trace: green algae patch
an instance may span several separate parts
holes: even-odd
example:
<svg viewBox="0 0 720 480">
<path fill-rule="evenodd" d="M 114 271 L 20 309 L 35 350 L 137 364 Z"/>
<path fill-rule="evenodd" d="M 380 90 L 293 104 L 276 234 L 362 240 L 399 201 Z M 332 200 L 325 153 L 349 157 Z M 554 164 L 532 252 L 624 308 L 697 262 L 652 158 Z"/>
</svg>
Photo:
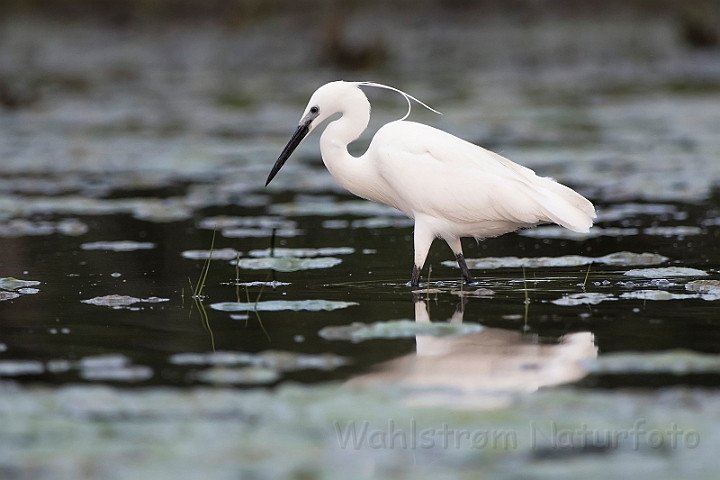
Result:
<svg viewBox="0 0 720 480">
<path fill-rule="evenodd" d="M 419 335 L 426 335 L 442 337 L 463 335 L 480 332 L 483 326 L 468 322 L 457 324 L 442 322 L 432 323 L 418 322 L 411 320 L 395 320 L 386 322 L 378 322 L 370 324 L 357 322 L 350 325 L 325 327 L 319 331 L 319 335 L 326 340 L 346 340 L 355 343 L 371 339 L 388 338 L 410 338 Z"/>
<path fill-rule="evenodd" d="M 276 300 L 272 301 L 264 301 L 252 303 L 230 302 L 215 303 L 210 305 L 211 309 L 228 312 L 243 311 L 330 311 L 345 308 L 359 304 L 354 302 L 319 300 L 299 300 L 295 301 Z"/>
</svg>

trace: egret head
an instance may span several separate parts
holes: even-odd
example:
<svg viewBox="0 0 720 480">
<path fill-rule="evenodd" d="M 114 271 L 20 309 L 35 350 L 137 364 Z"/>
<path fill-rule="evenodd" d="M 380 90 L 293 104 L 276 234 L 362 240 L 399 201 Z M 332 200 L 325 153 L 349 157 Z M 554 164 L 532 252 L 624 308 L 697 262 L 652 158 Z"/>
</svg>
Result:
<svg viewBox="0 0 720 480">
<path fill-rule="evenodd" d="M 315 91 L 310 100 L 293 135 L 281 153 L 267 178 L 265 186 L 268 185 L 303 139 L 317 126 L 329 117 L 337 113 L 343 113 L 350 105 L 364 104 L 369 112 L 369 104 L 366 97 L 358 87 L 358 82 L 335 81 L 324 85 Z"/>
<path fill-rule="evenodd" d="M 267 178 L 266 187 L 282 167 L 300 143 L 314 128 L 333 115 L 339 113 L 344 115 L 352 112 L 356 115 L 361 113 L 364 120 L 363 128 L 367 126 L 370 110 L 370 105 L 365 95 L 359 87 L 373 87 L 391 90 L 401 94 L 407 100 L 408 110 L 402 121 L 410 114 L 411 99 L 434 112 L 439 113 L 414 97 L 393 87 L 372 82 L 352 82 L 336 81 L 324 85 L 316 90 L 309 102 L 294 133 L 277 160 Z"/>
</svg>

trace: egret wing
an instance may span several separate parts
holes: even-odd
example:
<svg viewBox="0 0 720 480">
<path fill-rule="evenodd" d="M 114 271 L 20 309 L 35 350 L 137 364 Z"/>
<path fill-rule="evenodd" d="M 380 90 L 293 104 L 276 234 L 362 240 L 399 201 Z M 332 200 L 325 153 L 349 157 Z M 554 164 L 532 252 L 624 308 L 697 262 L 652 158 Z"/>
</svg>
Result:
<svg viewBox="0 0 720 480">
<path fill-rule="evenodd" d="M 376 135 L 371 148 L 375 153 L 376 168 L 398 198 L 396 200 L 402 210 L 413 216 L 424 215 L 458 225 L 476 224 L 479 229 L 499 230 L 489 234 L 500 234 L 521 227 L 547 222 L 555 222 L 574 230 L 587 231 L 594 215 L 592 204 L 574 191 L 547 178 L 539 177 L 529 169 L 447 133 L 428 126 L 411 122 L 394 122 L 383 127 Z"/>
</svg>

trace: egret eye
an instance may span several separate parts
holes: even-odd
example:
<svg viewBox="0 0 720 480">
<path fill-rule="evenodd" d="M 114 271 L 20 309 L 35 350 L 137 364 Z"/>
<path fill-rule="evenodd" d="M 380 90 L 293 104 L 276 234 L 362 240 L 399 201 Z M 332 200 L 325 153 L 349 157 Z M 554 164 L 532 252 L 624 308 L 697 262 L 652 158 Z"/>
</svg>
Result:
<svg viewBox="0 0 720 480">
<path fill-rule="evenodd" d="M 317 114 L 319 112 L 319 108 L 318 106 L 314 106 L 310 108 L 310 113 L 315 114 Z"/>
</svg>

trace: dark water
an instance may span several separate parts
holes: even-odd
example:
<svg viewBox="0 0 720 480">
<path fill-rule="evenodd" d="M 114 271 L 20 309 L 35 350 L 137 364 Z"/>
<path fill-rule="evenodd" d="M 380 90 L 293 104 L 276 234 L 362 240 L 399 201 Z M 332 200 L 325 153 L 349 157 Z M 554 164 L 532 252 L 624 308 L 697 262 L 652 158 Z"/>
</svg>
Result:
<svg viewBox="0 0 720 480">
<path fill-rule="evenodd" d="M 296 221 L 301 234 L 293 237 L 227 238 L 217 231 L 213 249 L 233 248 L 244 253 L 273 246 L 280 248 L 352 247 L 355 253 L 337 256 L 343 263 L 330 268 L 289 272 L 237 269 L 226 260 L 212 260 L 204 289 L 204 312 L 192 298 L 192 289 L 201 275 L 204 261 L 182 258 L 181 251 L 211 248 L 214 231 L 197 227 L 201 219 L 221 215 L 245 217 L 267 216 L 271 205 L 292 200 L 292 194 L 276 194 L 266 206 L 248 207 L 233 205 L 197 210 L 189 220 L 161 223 L 143 221 L 124 214 L 74 216 L 89 227 L 88 233 L 78 236 L 53 235 L 0 238 L 3 276 L 39 281 L 38 292 L 0 303 L 0 340 L 6 347 L 1 360 L 34 360 L 47 364 L 45 372 L 13 376 L 21 382 L 56 384 L 114 379 L 85 379 L 77 367 L 51 372 L 52 360 L 71 360 L 110 354 L 125 355 L 127 364 L 151 367 L 153 377 L 117 382 L 132 385 L 194 385 L 202 382 L 196 374 L 206 366 L 171 363 L 172 354 L 223 351 L 256 353 L 270 350 L 314 354 L 332 353 L 347 358 L 350 364 L 329 370 L 306 369 L 284 372 L 277 381 L 321 382 L 347 379 L 370 370 L 378 363 L 415 352 L 415 338 L 377 339 L 357 343 L 322 339 L 317 333 L 325 326 L 414 318 L 414 295 L 406 285 L 412 264 L 412 227 L 323 228 L 328 219 L 353 221 L 362 218 L 352 215 L 284 217 Z M 552 344 L 570 332 L 592 332 L 599 353 L 684 349 L 710 353 L 720 353 L 719 301 L 687 298 L 661 301 L 617 298 L 633 290 L 663 290 L 686 295 L 684 284 L 695 278 L 669 278 L 669 283 L 640 288 L 617 285 L 629 279 L 622 273 L 632 267 L 594 265 L 573 267 L 509 268 L 473 271 L 479 284 L 496 292 L 493 297 L 471 298 L 462 308 L 459 297 L 449 292 L 460 287 L 458 270 L 440 263 L 453 257 L 445 244 L 437 241 L 430 253 L 422 279 L 427 281 L 427 265 L 432 267 L 430 283 L 442 292 L 424 294 L 432 321 L 445 322 L 457 309 L 464 308 L 464 320 L 519 333 L 535 343 Z M 529 257 L 572 255 L 600 256 L 621 251 L 658 253 L 671 259 L 663 264 L 702 269 L 713 278 L 720 267 L 719 226 L 711 224 L 720 207 L 717 193 L 704 203 L 663 203 L 671 215 L 636 215 L 597 224 L 601 227 L 638 228 L 681 225 L 699 227 L 697 234 L 604 236 L 582 240 L 536 238 L 511 234 L 477 243 L 467 239 L 463 244 L 467 258 L 516 256 Z M 274 311 L 234 312 L 240 320 L 208 306 L 218 302 L 248 301 L 320 299 L 358 303 L 347 308 L 330 311 Z M 579 382 L 582 387 L 653 386 L 680 383 L 718 385 L 717 375 L 678 375 L 652 374 L 592 375 Z M 80 301 L 111 294 L 165 298 L 162 303 L 138 303 L 121 309 L 85 304 Z M 154 243 L 156 248 L 123 252 L 81 249 L 81 244 L 112 239 Z M 593 305 L 560 306 L 550 303 L 566 294 L 582 293 L 584 282 L 586 291 L 611 294 L 616 298 Z M 274 280 L 291 284 L 287 286 L 244 287 L 236 283 Z M 148 193 L 160 196 L 184 191 L 184 185 Z M 319 198 L 322 202 L 354 200 L 335 194 Z M 623 204 L 599 203 L 600 212 Z M 36 219 L 55 220 L 62 216 L 45 215 Z M 138 193 L 114 192 L 116 197 Z M 638 284 L 651 279 L 632 279 Z"/>
</svg>

